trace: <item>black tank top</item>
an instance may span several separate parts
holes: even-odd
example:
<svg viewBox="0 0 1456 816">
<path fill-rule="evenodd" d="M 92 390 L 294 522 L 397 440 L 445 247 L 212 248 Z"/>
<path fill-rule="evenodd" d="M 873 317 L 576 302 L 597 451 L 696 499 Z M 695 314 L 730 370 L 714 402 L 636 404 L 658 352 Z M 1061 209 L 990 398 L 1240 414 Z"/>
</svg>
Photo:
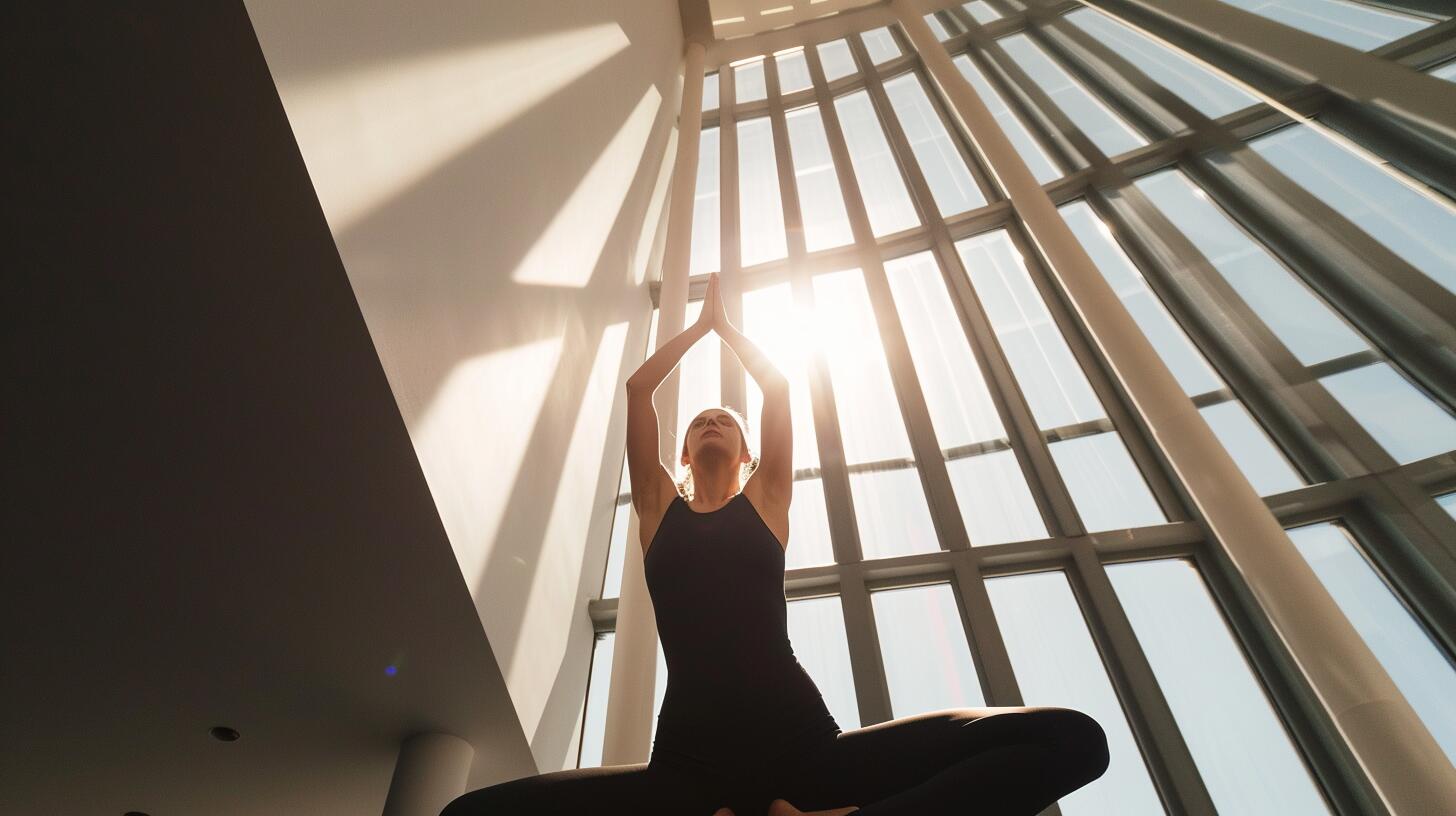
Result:
<svg viewBox="0 0 1456 816">
<path fill-rule="evenodd" d="M 707 760 L 740 756 L 749 749 L 757 753 L 840 732 L 815 683 L 797 660 L 788 637 L 786 597 L 784 593 L 784 548 L 742 492 L 716 511 L 697 513 L 679 495 L 671 502 L 645 555 L 644 569 L 669 674 L 657 725 L 653 747 Z"/>
</svg>

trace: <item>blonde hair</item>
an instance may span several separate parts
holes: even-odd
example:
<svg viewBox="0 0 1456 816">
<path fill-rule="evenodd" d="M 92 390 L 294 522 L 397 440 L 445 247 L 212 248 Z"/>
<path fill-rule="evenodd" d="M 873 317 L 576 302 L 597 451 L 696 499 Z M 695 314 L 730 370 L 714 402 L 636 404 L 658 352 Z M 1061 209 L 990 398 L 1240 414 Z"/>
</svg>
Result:
<svg viewBox="0 0 1456 816">
<path fill-rule="evenodd" d="M 745 483 L 759 465 L 759 457 L 750 450 L 748 439 L 748 423 L 746 418 L 733 408 L 726 406 L 716 406 L 732 417 L 739 431 L 744 450 L 749 452 L 751 458 L 749 462 L 740 464 L 740 487 Z M 694 496 L 692 468 L 688 466 L 684 475 L 676 484 L 678 494 L 688 501 L 692 500 Z M 682 455 L 687 453 L 687 434 L 686 429 L 683 433 Z"/>
</svg>

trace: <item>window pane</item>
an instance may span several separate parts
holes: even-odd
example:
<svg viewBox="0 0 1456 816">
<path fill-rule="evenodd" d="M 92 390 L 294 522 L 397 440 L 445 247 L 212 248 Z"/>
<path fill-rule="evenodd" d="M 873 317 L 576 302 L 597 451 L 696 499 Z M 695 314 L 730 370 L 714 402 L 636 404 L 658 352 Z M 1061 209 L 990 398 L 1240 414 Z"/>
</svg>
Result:
<svg viewBox="0 0 1456 816">
<path fill-rule="evenodd" d="M 793 484 L 793 492 L 789 515 L 789 536 L 786 557 L 785 569 L 790 570 L 835 563 L 831 540 L 822 480 L 814 478 L 796 480 Z"/>
<path fill-rule="evenodd" d="M 600 767 L 605 730 L 605 724 L 615 637 L 615 632 L 601 632 L 594 636 L 593 653 L 583 719 L 583 727 L 577 768 Z"/>
<path fill-rule="evenodd" d="M 801 47 L 787 54 L 781 54 L 776 57 L 776 61 L 779 78 L 780 92 L 786 94 L 806 89 L 812 86 L 812 82 L 807 65 L 807 60 Z"/>
<path fill-rule="evenodd" d="M 719 130 L 715 127 L 701 131 L 692 229 L 690 274 L 706 274 L 720 269 L 720 199 Z"/>
<path fill-rule="evenodd" d="M 1108 566 L 1107 573 L 1154 672 L 1218 812 L 1243 816 L 1282 816 L 1331 812 L 1193 565 L 1178 559 Z"/>
<path fill-rule="evenodd" d="M 1045 184 L 1062 176 L 1062 174 L 1021 121 L 1010 109 L 999 94 L 967 56 L 961 54 L 953 60 L 986 105 L 1038 182 Z"/>
<path fill-rule="evenodd" d="M 925 498 L 918 468 L 904 467 L 890 470 L 851 472 L 849 478 L 863 559 L 870 560 L 919 553 L 938 552 L 940 548 Z"/>
<path fill-rule="evenodd" d="M 734 76 L 736 92 L 736 102 L 743 103 L 766 99 L 766 85 L 763 60 L 759 58 L 750 62 L 739 65 L 734 68 Z"/>
<path fill-rule="evenodd" d="M 845 459 L 849 465 L 908 457 L 912 455 L 877 326 L 860 270 L 853 269 L 814 277 L 816 340 L 820 343 L 829 368 L 843 438 Z"/>
<path fill-rule="evenodd" d="M 954 144 L 916 75 L 912 71 L 886 82 L 884 88 L 939 209 L 943 215 L 951 215 L 986 205 L 986 199 L 972 178 L 961 155 Z"/>
<path fill-rule="evenodd" d="M 809 353 L 811 340 L 806 318 L 796 306 L 790 283 L 783 283 L 743 293 L 742 330 L 790 382 L 790 404 L 793 441 L 792 464 L 795 469 L 814 468 L 820 466 L 809 384 Z M 752 377 L 747 376 L 750 446 L 758 451 L 761 442 L 762 392 Z"/>
<path fill-rule="evenodd" d="M 817 47 L 827 82 L 831 82 L 839 78 L 851 75 L 858 72 L 846 40 L 840 39 L 821 44 Z"/>
<path fill-rule="evenodd" d="M 934 585 L 872 592 L 870 597 L 891 701 L 892 718 L 948 708 L 986 706 L 985 699 L 971 655 L 959 608 L 950 585 L 942 583 Z"/>
<path fill-rule="evenodd" d="M 939 444 L 945 449 L 1006 438 L 1006 433 L 951 299 L 938 265 L 930 251 L 888 261 L 884 267 Z"/>
<path fill-rule="evenodd" d="M 874 236 L 881 236 L 919 225 L 919 220 L 867 94 L 861 90 L 836 99 L 835 104 Z"/>
<path fill-rule="evenodd" d="M 1431 75 L 1444 80 L 1456 82 L 1456 61 L 1452 61 L 1444 64 L 1429 71 Z"/>
<path fill-rule="evenodd" d="M 680 443 L 685 437 L 685 430 L 689 422 L 701 411 L 720 405 L 721 369 L 720 356 L 721 342 L 716 335 L 711 334 L 698 341 L 684 356 L 679 364 L 679 403 L 677 424 L 679 432 L 675 439 Z M 702 300 L 688 302 L 684 325 L 689 326 L 698 319 L 702 306 Z"/>
<path fill-rule="evenodd" d="M 970 444 L 1006 439 L 1004 429 L 932 254 L 925 252 L 887 262 L 885 268 L 940 448 L 950 457 L 952 449 Z M 1005 450 L 975 456 L 952 458 L 947 465 L 972 544 L 988 544 L 1045 537 L 1046 531 L 1014 454 Z"/>
<path fill-rule="evenodd" d="M 1044 304 L 1019 254 L 1003 229 L 956 242 L 960 257 L 1040 428 L 1049 429 L 1104 417 L 1104 411 Z"/>
<path fill-rule="evenodd" d="M 1441 406 L 1431 400 L 1386 363 L 1378 363 L 1321 378 L 1320 382 L 1393 458 L 1403 464 L 1456 449 L 1456 420 Z"/>
<path fill-rule="evenodd" d="M 1173 50 L 1104 14 L 1084 9 L 1079 9 L 1066 15 L 1065 19 L 1074 24 L 1124 58 L 1154 81 L 1164 86 L 1208 117 L 1216 118 L 1258 103 L 1258 99 L 1189 58 L 1182 52 Z"/>
<path fill-rule="evenodd" d="M 1008 449 L 948 460 L 947 468 L 970 543 L 975 546 L 1044 538 L 1048 536 L 1043 520 L 1013 451 Z"/>
<path fill-rule="evenodd" d="M 877 65 L 900 56 L 900 50 L 888 28 L 882 27 L 860 33 L 872 62 Z"/>
<path fill-rule="evenodd" d="M 1160 814 L 1164 811 L 1127 720 L 1066 577 L 1061 571 L 990 579 L 985 582 L 1025 705 L 1064 706 L 1085 712 L 1100 722 L 1106 734 L 1111 759 L 1104 776 L 1058 801 L 1065 816 L 1124 816 L 1128 814 Z"/>
<path fill-rule="evenodd" d="M 706 111 L 716 110 L 719 106 L 719 76 L 716 72 L 705 76 L 703 87 L 702 109 Z"/>
<path fill-rule="evenodd" d="M 1289 178 L 1447 289 L 1456 294 L 1456 211 L 1429 199 L 1305 124 L 1283 128 L 1276 133 L 1250 141 L 1248 145 Z"/>
<path fill-rule="evenodd" d="M 1166 519 L 1117 433 L 1106 432 L 1054 442 L 1049 446 L 1051 454 L 1088 532 L 1136 527 L 1166 523 Z"/>
<path fill-rule="evenodd" d="M 974 1 L 962 5 L 972 16 L 979 23 L 984 25 L 1000 18 L 1003 16 L 983 0 L 972 0 Z"/>
<path fill-rule="evenodd" d="M 1024 34 L 1016 34 L 997 40 L 1003 49 L 1047 94 L 1105 155 L 1112 157 L 1146 144 L 1145 140 L 1075 80 Z"/>
<path fill-rule="evenodd" d="M 830 152 L 820 111 L 817 104 L 787 112 L 786 121 L 800 203 L 806 249 L 810 252 L 851 243 L 853 238 L 836 172 Z"/>
<path fill-rule="evenodd" d="M 1352 542 L 1347 530 L 1330 522 L 1288 530 L 1290 538 L 1400 690 L 1450 760 L 1456 765 L 1456 671 L 1438 646 Z"/>
<path fill-rule="evenodd" d="M 744 267 L 787 256 L 787 247 L 771 125 L 768 118 L 763 117 L 737 123 L 739 157 L 741 262 Z"/>
<path fill-rule="evenodd" d="M 1199 412 L 1257 492 L 1262 496 L 1266 496 L 1303 487 L 1304 481 L 1243 406 L 1236 400 L 1203 407 Z"/>
<path fill-rule="evenodd" d="M 791 601 L 787 605 L 787 622 L 791 645 L 797 659 L 819 688 L 827 707 L 841 729 L 848 730 L 861 727 L 841 604 L 838 596 Z"/>
<path fill-rule="evenodd" d="M 1059 211 L 1109 284 L 1185 391 L 1191 396 L 1221 389 L 1223 383 L 1148 286 L 1145 279 L 1114 239 L 1110 231 L 1086 202 L 1081 200 L 1059 207 Z"/>
<path fill-rule="evenodd" d="M 1196 247 L 1235 291 L 1305 366 L 1368 349 L 1367 344 L 1303 283 L 1243 231 L 1178 170 L 1167 170 L 1137 179 L 1135 184 Z"/>
<path fill-rule="evenodd" d="M 1456 519 L 1456 493 L 1450 493 L 1436 498 L 1438 504 L 1454 519 Z"/>
<path fill-rule="evenodd" d="M 1226 3 L 1312 34 L 1362 50 L 1370 50 L 1431 25 L 1432 21 L 1373 8 L 1367 5 L 1343 0 L 1221 0 Z"/>
</svg>

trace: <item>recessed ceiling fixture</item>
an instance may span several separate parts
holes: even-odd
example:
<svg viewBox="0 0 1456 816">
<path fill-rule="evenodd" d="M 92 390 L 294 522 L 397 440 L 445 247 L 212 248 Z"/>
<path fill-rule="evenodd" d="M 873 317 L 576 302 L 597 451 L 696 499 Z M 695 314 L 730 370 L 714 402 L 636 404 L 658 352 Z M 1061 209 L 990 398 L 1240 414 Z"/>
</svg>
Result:
<svg viewBox="0 0 1456 816">
<path fill-rule="evenodd" d="M 783 6 L 770 9 L 765 9 L 759 12 L 761 16 L 765 16 L 782 13 L 793 10 L 793 6 Z"/>
<path fill-rule="evenodd" d="M 219 741 L 226 742 L 232 742 L 238 740 L 240 736 L 239 732 L 231 727 L 223 726 L 214 726 L 209 732 L 211 736 Z"/>
<path fill-rule="evenodd" d="M 715 20 L 713 22 L 714 25 L 721 25 L 744 22 L 745 18 L 741 16 L 734 17 Z"/>
</svg>

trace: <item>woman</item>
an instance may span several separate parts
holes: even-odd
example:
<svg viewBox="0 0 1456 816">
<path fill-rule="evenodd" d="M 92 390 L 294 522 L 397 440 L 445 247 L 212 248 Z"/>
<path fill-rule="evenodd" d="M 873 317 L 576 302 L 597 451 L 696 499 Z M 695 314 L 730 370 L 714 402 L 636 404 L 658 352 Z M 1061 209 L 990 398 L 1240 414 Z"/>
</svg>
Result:
<svg viewBox="0 0 1456 816">
<path fill-rule="evenodd" d="M 648 585 L 668 668 L 668 681 L 649 763 L 553 772 L 496 785 L 464 795 L 446 809 L 445 816 L 597 813 L 744 816 L 931 814 L 1035 814 L 1051 803 L 1102 775 L 1109 761 L 1104 734 L 1094 719 L 1070 709 L 1010 707 L 935 711 L 842 732 L 815 685 L 795 657 L 787 635 L 783 574 L 792 486 L 792 443 L 788 381 L 726 318 L 715 273 L 698 322 L 662 346 L 628 379 L 628 463 Z M 689 348 L 711 330 L 716 331 L 739 358 L 763 391 L 761 458 L 753 458 L 740 416 L 723 407 L 704 410 L 688 426 L 679 458 L 687 476 L 677 485 L 660 463 L 653 393 Z"/>
</svg>

